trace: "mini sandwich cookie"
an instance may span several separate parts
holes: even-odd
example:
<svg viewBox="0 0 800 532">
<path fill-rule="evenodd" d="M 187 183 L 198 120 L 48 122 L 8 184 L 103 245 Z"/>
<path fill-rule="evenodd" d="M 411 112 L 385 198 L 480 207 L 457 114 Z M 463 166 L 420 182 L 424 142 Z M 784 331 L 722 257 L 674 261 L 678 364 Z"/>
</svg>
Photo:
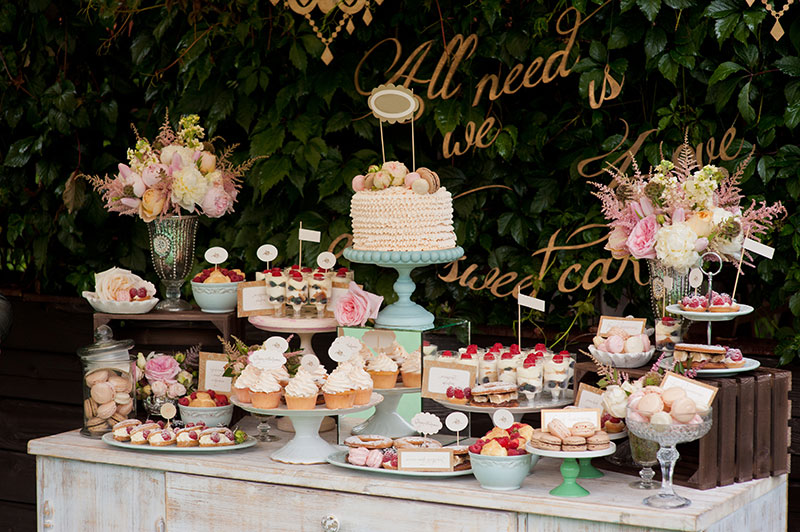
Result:
<svg viewBox="0 0 800 532">
<path fill-rule="evenodd" d="M 190 427 L 186 427 L 176 430 L 176 441 L 178 447 L 190 447 L 199 446 L 199 437 L 200 433 L 204 428 L 200 426 L 194 426 Z"/>
<path fill-rule="evenodd" d="M 135 428 L 142 424 L 138 419 L 127 419 L 116 423 L 113 427 L 113 436 L 116 441 L 131 441 L 131 434 Z"/>
<path fill-rule="evenodd" d="M 152 432 L 160 430 L 162 428 L 156 423 L 154 423 L 145 423 L 137 426 L 130 432 L 130 443 L 140 445 L 144 444 L 148 442 L 148 438 Z"/>
<path fill-rule="evenodd" d="M 236 444 L 233 432 L 230 429 L 222 427 L 223 428 L 211 428 L 203 430 L 200 434 L 199 439 L 199 446 L 204 447 L 227 446 Z"/>
<path fill-rule="evenodd" d="M 174 431 L 168 428 L 164 428 L 164 429 L 152 431 L 147 438 L 148 443 L 152 446 L 156 447 L 172 445 L 176 443 L 176 436 Z"/>
</svg>

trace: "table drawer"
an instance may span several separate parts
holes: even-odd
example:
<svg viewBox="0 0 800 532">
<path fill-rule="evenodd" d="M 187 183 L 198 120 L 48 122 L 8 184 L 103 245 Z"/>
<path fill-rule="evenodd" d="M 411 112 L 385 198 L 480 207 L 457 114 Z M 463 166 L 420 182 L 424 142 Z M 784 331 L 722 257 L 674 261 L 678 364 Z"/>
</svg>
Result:
<svg viewBox="0 0 800 532">
<path fill-rule="evenodd" d="M 412 530 L 451 532 L 461 530 L 517 531 L 517 515 L 512 512 L 493 511 L 399 499 L 391 499 L 343 492 L 320 490 L 172 473 L 167 473 L 167 527 L 170 532 L 190 531 L 207 529 L 210 523 L 224 524 L 224 528 L 230 530 L 259 530 L 305 532 L 323 531 L 322 521 L 327 515 L 338 519 L 340 532 L 406 532 Z"/>
</svg>

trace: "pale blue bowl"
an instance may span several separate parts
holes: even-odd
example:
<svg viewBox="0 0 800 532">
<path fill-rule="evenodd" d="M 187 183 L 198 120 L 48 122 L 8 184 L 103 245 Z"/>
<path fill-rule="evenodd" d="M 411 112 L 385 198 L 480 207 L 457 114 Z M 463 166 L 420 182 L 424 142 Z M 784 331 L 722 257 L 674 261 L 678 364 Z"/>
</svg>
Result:
<svg viewBox="0 0 800 532">
<path fill-rule="evenodd" d="M 201 422 L 205 423 L 207 427 L 224 426 L 228 426 L 232 418 L 233 408 L 233 404 L 219 407 L 191 407 L 178 404 L 181 420 L 187 423 L 196 423 Z"/>
<path fill-rule="evenodd" d="M 210 313 L 226 313 L 236 310 L 237 306 L 237 292 L 238 282 L 222 283 L 211 283 L 205 284 L 192 281 L 191 284 L 193 293 L 196 301 L 201 310 Z"/>
<path fill-rule="evenodd" d="M 470 453 L 470 460 L 473 473 L 482 488 L 490 490 L 507 491 L 519 489 L 532 468 L 540 457 L 529 454 L 514 456 L 490 456 Z"/>
</svg>

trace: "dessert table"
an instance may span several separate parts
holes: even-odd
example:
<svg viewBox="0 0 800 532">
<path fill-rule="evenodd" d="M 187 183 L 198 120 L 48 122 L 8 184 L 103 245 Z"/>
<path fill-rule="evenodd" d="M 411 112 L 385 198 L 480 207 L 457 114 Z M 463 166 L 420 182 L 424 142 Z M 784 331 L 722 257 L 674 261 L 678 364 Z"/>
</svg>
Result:
<svg viewBox="0 0 800 532">
<path fill-rule="evenodd" d="M 173 453 L 139 452 L 116 448 L 73 431 L 29 441 L 28 449 L 37 459 L 37 510 L 39 530 L 109 530 L 176 531 L 209 529 L 224 523 L 226 529 L 259 530 L 268 522 L 271 530 L 382 531 L 430 530 L 446 523 L 447 530 L 538 531 L 635 531 L 639 530 L 728 531 L 785 530 L 787 525 L 787 474 L 703 491 L 680 487 L 676 490 L 693 501 L 687 509 L 657 511 L 642 504 L 642 492 L 628 487 L 631 477 L 611 472 L 601 478 L 580 480 L 591 494 L 579 499 L 556 498 L 547 492 L 561 481 L 560 460 L 542 457 L 520 490 L 498 493 L 482 490 L 473 476 L 434 480 L 384 476 L 341 468 L 331 465 L 287 465 L 269 459 L 282 443 L 260 443 L 248 449 L 204 455 L 178 456 Z"/>
</svg>

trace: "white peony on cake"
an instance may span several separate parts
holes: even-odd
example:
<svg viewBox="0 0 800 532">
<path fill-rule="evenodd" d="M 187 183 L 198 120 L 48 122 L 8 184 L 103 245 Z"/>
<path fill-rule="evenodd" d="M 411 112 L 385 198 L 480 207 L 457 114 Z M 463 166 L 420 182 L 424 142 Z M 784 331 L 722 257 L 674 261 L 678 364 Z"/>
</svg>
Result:
<svg viewBox="0 0 800 532">
<path fill-rule="evenodd" d="M 452 195 L 441 185 L 437 174 L 425 168 L 420 168 L 415 172 L 409 172 L 402 163 L 391 161 L 384 163 L 383 167 L 371 166 L 366 176 L 356 176 L 353 180 L 354 195 L 351 200 L 351 215 L 353 230 L 353 248 L 359 250 L 402 251 L 423 251 L 449 249 L 456 247 L 456 241 L 453 225 Z"/>
</svg>

